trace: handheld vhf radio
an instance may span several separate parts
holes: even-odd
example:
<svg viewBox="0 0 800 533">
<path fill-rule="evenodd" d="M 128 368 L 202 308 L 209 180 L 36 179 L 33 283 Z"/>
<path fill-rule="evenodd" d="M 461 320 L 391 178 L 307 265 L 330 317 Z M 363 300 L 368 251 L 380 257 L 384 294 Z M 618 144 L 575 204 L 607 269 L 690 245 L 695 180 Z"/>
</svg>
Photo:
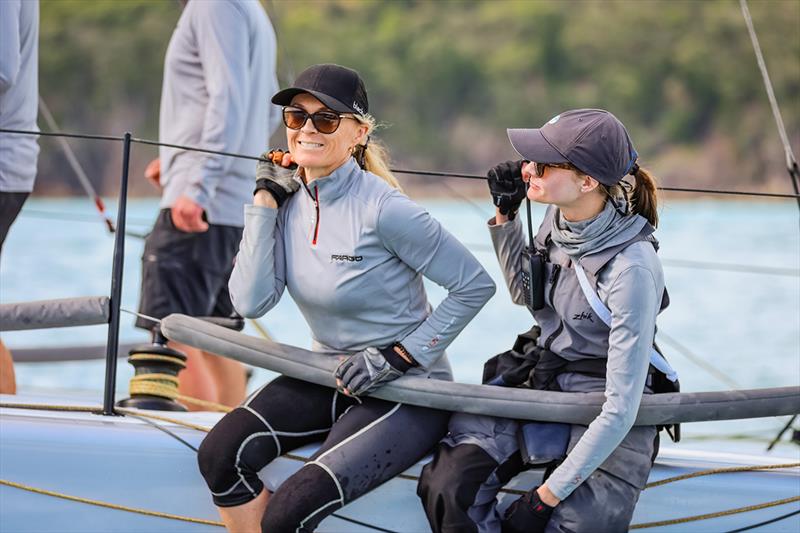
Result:
<svg viewBox="0 0 800 533">
<path fill-rule="evenodd" d="M 526 198 L 526 203 L 529 243 L 522 252 L 525 263 L 521 276 L 525 305 L 532 312 L 544 308 L 545 277 L 545 251 L 535 250 L 531 218 L 531 209 L 530 200 Z"/>
</svg>

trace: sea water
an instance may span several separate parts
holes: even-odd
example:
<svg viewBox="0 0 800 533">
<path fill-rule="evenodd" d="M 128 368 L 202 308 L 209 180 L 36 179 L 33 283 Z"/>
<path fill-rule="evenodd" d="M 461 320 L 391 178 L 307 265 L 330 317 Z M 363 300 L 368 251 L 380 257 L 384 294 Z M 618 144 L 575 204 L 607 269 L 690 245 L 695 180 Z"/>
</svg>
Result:
<svg viewBox="0 0 800 533">
<path fill-rule="evenodd" d="M 658 237 L 671 304 L 659 317 L 659 345 L 678 372 L 684 392 L 788 386 L 800 384 L 800 242 L 797 204 L 786 201 L 668 201 L 663 203 Z M 91 203 L 82 199 L 32 199 L 28 201 L 6 240 L 0 272 L 0 303 L 56 298 L 109 295 L 113 240 Z M 512 304 L 492 249 L 485 223 L 494 211 L 489 202 L 414 198 L 471 250 L 497 283 L 497 293 L 447 350 L 458 382 L 479 383 L 485 359 L 512 346 L 516 334 L 527 330 L 533 321 L 525 308 Z M 104 361 L 16 364 L 18 389 L 32 391 L 55 388 L 95 391 L 101 404 L 104 373 Z M 11 348 L 98 345 L 106 342 L 106 325 L 53 330 L 2 333 L 4 342 Z M 310 347 L 309 329 L 287 292 L 278 305 L 259 320 L 277 341 L 303 347 Z M 787 420 L 783 418 L 683 425 L 684 435 L 689 438 L 740 436 L 763 440 L 771 438 Z M 124 309 L 137 310 L 143 240 L 131 235 L 126 239 L 122 302 Z M 149 230 L 158 210 L 157 200 L 132 200 L 128 205 L 128 231 L 143 234 Z M 134 317 L 123 313 L 120 342 L 146 342 L 149 335 L 133 327 Z M 118 374 L 118 390 L 123 397 L 133 370 L 121 359 Z M 446 290 L 426 280 L 429 297 L 434 306 L 445 297 Z M 249 384 L 251 390 L 274 374 L 257 368 Z M 534 229 L 543 216 L 544 208 L 535 204 L 533 213 Z M 250 323 L 245 332 L 259 335 Z M 688 266 L 685 261 L 703 263 Z"/>
</svg>

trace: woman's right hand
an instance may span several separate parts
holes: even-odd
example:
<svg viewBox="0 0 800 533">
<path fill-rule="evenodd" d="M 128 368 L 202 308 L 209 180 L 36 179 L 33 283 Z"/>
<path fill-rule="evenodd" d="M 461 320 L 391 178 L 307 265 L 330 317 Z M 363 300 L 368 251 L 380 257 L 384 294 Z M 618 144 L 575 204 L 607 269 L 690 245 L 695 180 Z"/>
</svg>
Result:
<svg viewBox="0 0 800 533">
<path fill-rule="evenodd" d="M 300 185 L 294 177 L 297 166 L 294 162 L 290 153 L 279 150 L 272 150 L 261 155 L 261 159 L 256 166 L 256 185 L 254 201 L 255 205 L 263 205 L 269 207 L 279 207 L 293 194 L 298 190 Z"/>
<path fill-rule="evenodd" d="M 522 167 L 525 162 L 521 161 L 507 161 L 492 168 L 487 173 L 488 183 L 493 202 L 497 209 L 499 215 L 503 215 L 503 222 L 498 217 L 497 224 L 514 219 L 522 201 L 526 197 L 527 185 L 522 179 Z"/>
</svg>

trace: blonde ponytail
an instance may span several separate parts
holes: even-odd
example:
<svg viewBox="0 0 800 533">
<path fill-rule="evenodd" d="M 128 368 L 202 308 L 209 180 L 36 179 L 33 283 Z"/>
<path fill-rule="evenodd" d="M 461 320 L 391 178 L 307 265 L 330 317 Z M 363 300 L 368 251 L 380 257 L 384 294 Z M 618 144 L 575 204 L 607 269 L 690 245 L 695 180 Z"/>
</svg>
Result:
<svg viewBox="0 0 800 533">
<path fill-rule="evenodd" d="M 353 154 L 357 161 L 362 165 L 364 169 L 380 177 L 395 189 L 402 190 L 401 186 L 390 170 L 389 163 L 388 151 L 384 145 L 380 142 L 375 140 L 370 140 L 370 135 L 375 128 L 376 124 L 374 118 L 370 115 L 355 115 L 355 118 L 363 125 L 367 126 L 366 140 L 364 144 L 356 146 Z"/>
</svg>

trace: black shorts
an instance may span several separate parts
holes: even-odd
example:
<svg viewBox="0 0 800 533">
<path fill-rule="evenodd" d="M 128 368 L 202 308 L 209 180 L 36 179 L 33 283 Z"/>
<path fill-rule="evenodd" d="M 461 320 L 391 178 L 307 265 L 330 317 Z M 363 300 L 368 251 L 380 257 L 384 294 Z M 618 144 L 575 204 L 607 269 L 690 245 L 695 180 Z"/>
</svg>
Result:
<svg viewBox="0 0 800 533">
<path fill-rule="evenodd" d="M 210 225 L 205 233 L 186 233 L 175 228 L 169 209 L 162 209 L 159 214 L 153 229 L 146 239 L 142 260 L 142 280 L 139 313 L 160 319 L 172 313 L 181 313 L 193 316 L 216 316 L 229 317 L 235 313 L 228 292 L 227 285 L 233 266 L 233 261 L 242 236 L 242 228 L 232 226 Z M 138 317 L 135 326 L 150 330 L 155 326 L 150 320 Z"/>
<path fill-rule="evenodd" d="M 0 254 L 2 251 L 2 247 L 11 226 L 20 212 L 23 205 L 30 193 L 26 192 L 6 192 L 0 191 Z"/>
</svg>

